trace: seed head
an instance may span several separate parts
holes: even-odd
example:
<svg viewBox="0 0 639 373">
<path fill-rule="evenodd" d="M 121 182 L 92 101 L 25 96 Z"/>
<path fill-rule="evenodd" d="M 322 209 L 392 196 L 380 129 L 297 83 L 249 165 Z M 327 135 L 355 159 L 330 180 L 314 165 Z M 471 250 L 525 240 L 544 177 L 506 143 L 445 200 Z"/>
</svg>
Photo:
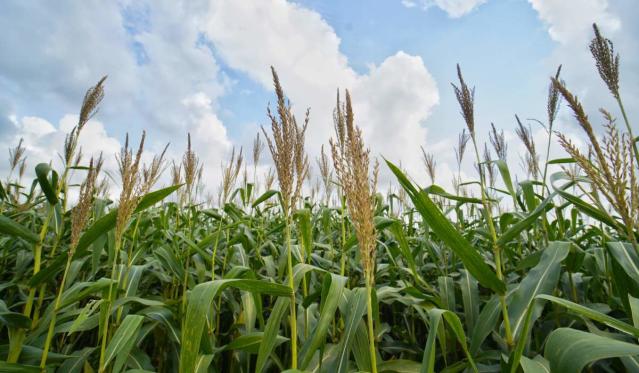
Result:
<svg viewBox="0 0 639 373">
<path fill-rule="evenodd" d="M 96 190 L 96 182 L 103 163 L 102 155 L 101 153 L 96 163 L 92 157 L 89 164 L 89 169 L 86 178 L 80 187 L 80 191 L 78 203 L 73 210 L 71 214 L 72 219 L 71 230 L 71 243 L 69 253 L 69 255 L 73 255 L 75 249 L 79 241 L 81 232 L 83 231 L 86 226 L 89 219 L 89 215 L 92 204 L 94 194 Z"/>
<path fill-rule="evenodd" d="M 9 161 L 11 169 L 11 171 L 15 170 L 15 169 L 23 159 L 26 150 L 24 146 L 23 145 L 23 138 L 20 138 L 19 142 L 18 143 L 14 148 L 10 148 L 9 151 Z"/>
<path fill-rule="evenodd" d="M 458 139 L 458 143 L 454 150 L 458 166 L 458 168 L 461 167 L 467 144 L 470 139 L 470 135 L 468 133 L 467 134 L 465 129 L 464 128 L 460 134 L 459 133 Z"/>
<path fill-rule="evenodd" d="M 548 88 L 547 110 L 548 122 L 548 131 L 552 133 L 552 128 L 561 103 L 561 97 L 558 90 L 551 81 Z M 562 65 L 559 65 L 556 73 L 554 79 L 559 80 Z"/>
<path fill-rule="evenodd" d="M 258 132 L 253 142 L 253 166 L 257 166 L 260 160 L 262 152 L 263 152 L 264 148 L 264 144 L 260 137 L 260 133 Z"/>
<path fill-rule="evenodd" d="M 154 156 L 150 164 L 143 166 L 142 175 L 142 194 L 148 193 L 155 184 L 160 177 L 164 170 L 165 166 L 164 157 L 169 145 L 168 142 L 161 154 Z"/>
<path fill-rule="evenodd" d="M 69 166 L 73 158 L 77 145 L 78 140 L 80 133 L 86 124 L 97 112 L 100 104 L 104 96 L 104 91 L 103 84 L 107 77 L 106 75 L 100 79 L 96 85 L 88 89 L 84 97 L 79 115 L 78 124 L 65 136 L 64 155 L 65 165 Z"/>
<path fill-rule="evenodd" d="M 81 108 L 77 126 L 79 132 L 84 126 L 97 112 L 100 104 L 104 97 L 104 91 L 103 84 L 107 77 L 106 75 L 100 79 L 96 85 L 88 89 L 84 97 Z"/>
<path fill-rule="evenodd" d="M 459 64 L 457 64 L 457 71 L 459 82 L 459 86 L 456 86 L 453 82 L 452 84 L 456 97 L 461 109 L 461 113 L 465 121 L 470 134 L 473 138 L 475 133 L 474 110 L 474 98 L 475 88 L 469 89 L 463 78 Z"/>
<path fill-rule="evenodd" d="M 489 134 L 489 138 L 492 145 L 499 159 L 505 161 L 507 160 L 507 145 L 504 134 L 503 130 L 497 131 L 494 123 L 491 123 L 491 130 Z"/>
<path fill-rule="evenodd" d="M 316 161 L 318 166 L 322 183 L 324 190 L 325 202 L 328 206 L 333 189 L 332 181 L 333 173 L 330 163 L 328 155 L 324 152 L 324 147 L 322 144 L 321 149 L 320 156 Z"/>
<path fill-rule="evenodd" d="M 359 243 L 361 261 L 368 286 L 374 286 L 374 273 L 376 250 L 376 234 L 373 219 L 375 211 L 375 194 L 376 176 L 369 178 L 369 150 L 365 148 L 361 130 L 355 126 L 350 94 L 347 89 L 346 96 L 344 117 L 343 138 L 340 132 L 340 127 L 336 126 L 336 138 L 330 141 L 335 171 L 345 195 L 349 214 L 353 223 Z M 378 171 L 374 171 L 375 176 Z"/>
<path fill-rule="evenodd" d="M 135 156 L 129 146 L 129 139 L 127 134 L 124 147 L 121 150 L 120 154 L 117 158 L 120 176 L 122 184 L 122 190 L 120 194 L 118 211 L 116 222 L 116 242 L 121 239 L 128 223 L 129 219 L 137 207 L 141 195 L 142 189 L 140 170 L 140 163 L 145 141 L 145 132 L 143 132 L 138 149 Z"/>
<path fill-rule="evenodd" d="M 595 35 L 590 44 L 590 50 L 596 64 L 599 74 L 615 98 L 619 99 L 619 68 L 620 56 L 614 52 L 614 47 L 612 41 L 602 36 L 596 24 L 593 24 L 593 27 Z"/>
<path fill-rule="evenodd" d="M 277 100 L 277 116 L 273 114 L 268 107 L 266 111 L 271 122 L 272 138 L 268 135 L 262 126 L 262 130 L 267 140 L 268 146 L 274 162 L 280 187 L 284 214 L 288 218 L 300 195 L 303 181 L 308 173 L 309 162 L 304 149 L 305 132 L 308 124 L 310 111 L 306 111 L 304 124 L 299 126 L 292 112 L 290 103 L 286 100 L 275 69 L 271 67 Z"/>
<path fill-rule="evenodd" d="M 493 188 L 495 184 L 495 165 L 492 159 L 491 153 L 486 143 L 484 143 L 484 150 L 483 154 L 484 162 L 484 168 L 487 172 L 489 184 Z"/>
<path fill-rule="evenodd" d="M 435 158 L 433 153 L 427 153 L 422 146 L 421 148 L 420 146 L 422 153 L 422 159 L 426 169 L 428 175 L 429 175 L 431 181 L 431 185 L 435 183 L 436 169 L 436 163 Z"/>
<path fill-rule="evenodd" d="M 515 116 L 518 126 L 516 129 L 516 133 L 525 146 L 527 150 L 526 156 L 523 156 L 523 161 L 526 169 L 529 175 L 535 178 L 539 175 L 540 170 L 539 163 L 539 157 L 536 151 L 536 148 L 533 136 L 530 127 L 525 127 L 522 123 L 517 115 Z"/>
<path fill-rule="evenodd" d="M 232 150 L 231 156 L 227 164 L 228 165 L 222 165 L 222 179 L 220 187 L 220 204 L 222 205 L 226 203 L 234 188 L 242 166 L 243 160 L 242 151 L 242 147 L 236 157 L 235 147 Z"/>
<path fill-rule="evenodd" d="M 186 185 L 185 192 L 189 203 L 191 202 L 192 194 L 195 183 L 196 176 L 197 170 L 199 166 L 199 159 L 195 152 L 192 150 L 190 132 L 187 136 L 188 139 L 187 144 L 187 149 L 183 156 L 182 161 L 182 167 L 184 174 L 184 180 Z"/>
</svg>

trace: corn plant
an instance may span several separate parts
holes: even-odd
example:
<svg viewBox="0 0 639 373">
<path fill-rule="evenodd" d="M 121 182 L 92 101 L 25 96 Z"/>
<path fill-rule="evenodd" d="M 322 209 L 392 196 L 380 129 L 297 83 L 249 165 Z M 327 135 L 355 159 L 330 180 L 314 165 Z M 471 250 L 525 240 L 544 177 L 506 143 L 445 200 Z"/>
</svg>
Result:
<svg viewBox="0 0 639 373">
<path fill-rule="evenodd" d="M 450 189 L 439 185 L 437 153 L 421 148 L 427 185 L 421 187 L 394 160 L 380 159 L 398 183 L 384 196 L 377 188 L 379 166 L 366 147 L 349 91 L 335 103 L 333 140 L 319 158 L 319 184 L 308 187 L 309 161 L 305 149 L 305 131 L 311 124 L 308 110 L 302 123 L 297 122 L 276 72 L 272 70 L 277 106 L 266 113 L 271 126 L 254 142 L 251 160 L 234 150 L 222 168 L 221 180 L 203 180 L 204 168 L 188 136 L 182 160 L 165 160 L 166 148 L 147 164 L 143 163 L 144 133 L 136 151 L 130 147 L 128 137 L 118 157 L 118 193 L 110 193 L 103 164 L 109 153 L 84 160 L 77 141 L 97 110 L 108 85 L 104 77 L 83 98 L 78 122 L 66 139 L 61 163 L 36 164 L 34 181 L 27 180 L 28 160 L 22 139 L 9 152 L 9 173 L 0 184 L 0 372 L 272 372 L 283 371 L 328 372 L 468 372 L 490 371 L 525 372 L 636 371 L 639 364 L 639 160 L 635 137 L 620 94 L 620 56 L 596 27 L 590 47 L 597 72 L 614 98 L 624 125 L 619 127 L 611 110 L 600 110 L 605 125 L 599 127 L 556 70 L 549 83 L 544 125 L 549 138 L 538 147 L 528 124 L 515 116 L 516 133 L 526 150 L 521 159 L 525 175 L 515 173 L 503 130 L 491 124 L 484 145 L 475 114 L 475 93 L 458 67 L 452 91 L 460 104 L 462 133 L 455 148 L 458 168 Z M 578 147 L 555 120 L 561 109 L 569 111 L 589 142 L 586 148 Z M 268 146 L 274 166 L 261 178 L 261 153 Z M 472 159 L 478 174 L 463 178 L 461 163 Z M 564 158 L 552 159 L 548 152 L 555 141 L 568 153 Z M 220 185 L 216 205 L 202 184 Z M 170 161 L 171 177 L 160 177 Z"/>
</svg>

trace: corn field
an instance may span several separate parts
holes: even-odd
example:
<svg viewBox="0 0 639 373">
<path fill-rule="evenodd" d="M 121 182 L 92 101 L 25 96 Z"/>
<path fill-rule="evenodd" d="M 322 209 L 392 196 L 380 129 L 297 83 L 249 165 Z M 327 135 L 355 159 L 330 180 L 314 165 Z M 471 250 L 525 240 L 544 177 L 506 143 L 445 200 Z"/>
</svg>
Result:
<svg viewBox="0 0 639 373">
<path fill-rule="evenodd" d="M 547 101 L 547 143 L 536 145 L 529 128 L 518 120 L 517 135 L 525 146 L 526 178 L 517 178 L 508 162 L 504 133 L 492 126 L 488 144 L 478 144 L 473 87 L 464 78 L 460 66 L 452 88 L 460 106 L 460 139 L 455 151 L 459 162 L 469 156 L 477 167 L 475 178 L 456 177 L 449 191 L 436 184 L 436 157 L 423 148 L 424 172 L 432 183 L 421 187 L 394 161 L 374 157 L 367 147 L 348 91 L 340 91 L 336 100 L 333 137 L 318 157 L 319 185 L 308 185 L 311 162 L 305 150 L 305 128 L 315 125 L 308 111 L 303 119 L 296 118 L 273 68 L 276 104 L 266 112 L 269 123 L 256 138 L 251 159 L 235 150 L 222 172 L 217 204 L 205 199 L 201 186 L 203 165 L 189 142 L 182 159 L 168 161 L 165 151 L 144 163 L 144 134 L 138 145 L 127 140 L 117 157 L 117 193 L 110 193 L 102 167 L 106 155 L 85 160 L 77 144 L 83 129 L 98 110 L 109 82 L 106 76 L 86 92 L 77 124 L 67 136 L 60 161 L 37 164 L 33 181 L 25 180 L 26 164 L 22 143 L 9 150 L 11 173 L 0 184 L 0 369 L 5 372 L 436 372 L 639 372 L 639 152 L 619 89 L 620 57 L 595 25 L 590 49 L 595 62 L 592 74 L 599 73 L 622 113 L 620 120 L 602 108 L 600 118 L 592 119 L 561 77 L 561 66 L 550 78 Z M 569 110 L 590 143 L 582 149 L 553 125 L 559 110 Z M 377 190 L 379 169 L 394 174 L 398 192 L 384 194 Z M 568 157 L 550 160 L 547 150 L 558 141 Z M 261 161 L 274 166 L 265 178 L 256 172 Z"/>
</svg>

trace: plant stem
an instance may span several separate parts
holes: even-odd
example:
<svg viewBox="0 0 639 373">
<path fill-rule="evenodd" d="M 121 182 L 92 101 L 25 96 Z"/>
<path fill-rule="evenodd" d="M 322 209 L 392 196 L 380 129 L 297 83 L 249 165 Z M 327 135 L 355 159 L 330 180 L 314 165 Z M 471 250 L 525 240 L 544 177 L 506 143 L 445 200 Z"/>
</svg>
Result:
<svg viewBox="0 0 639 373">
<path fill-rule="evenodd" d="M 49 224 L 53 214 L 54 207 L 52 204 L 49 208 L 46 218 L 41 229 L 38 242 L 34 246 L 34 270 L 33 272 L 34 276 L 39 272 L 41 265 L 41 256 L 43 243 L 48 231 Z M 15 334 L 10 343 L 10 347 L 7 359 L 7 363 L 16 363 L 20 355 L 22 349 L 22 345 L 25 337 L 26 331 L 25 329 L 19 329 Z M 23 313 L 24 316 L 31 317 L 36 288 L 30 288 L 26 304 Z"/>
<path fill-rule="evenodd" d="M 109 285 L 108 297 L 105 305 L 106 311 L 102 332 L 101 348 L 100 352 L 99 367 L 98 373 L 102 373 L 105 371 L 106 367 L 104 363 L 106 348 L 109 331 L 109 323 L 111 312 L 111 308 L 113 293 L 113 281 L 115 281 L 116 276 L 116 272 L 120 248 L 121 248 L 121 239 L 116 238 L 114 250 L 114 261 L 112 266 L 111 279 L 112 281 Z"/>
<path fill-rule="evenodd" d="M 369 351 L 371 362 L 371 373 L 377 373 L 376 359 L 375 338 L 373 321 L 372 298 L 372 287 L 368 278 L 366 280 L 367 304 L 367 319 L 369 339 Z M 366 276 L 370 278 L 370 274 Z"/>
<path fill-rule="evenodd" d="M 57 314 L 60 308 L 60 303 L 65 286 L 67 277 L 69 271 L 73 256 L 73 252 L 69 252 L 68 255 L 67 261 L 61 282 L 56 297 L 47 335 L 43 349 L 40 365 L 40 368 L 44 370 L 46 367 L 46 363 L 47 357 L 51 342 L 54 333 Z"/>
<path fill-rule="evenodd" d="M 297 328 L 295 287 L 293 273 L 292 247 L 290 242 L 291 238 L 290 225 L 290 218 L 286 215 L 285 228 L 285 239 L 287 247 L 288 273 L 288 284 L 291 290 L 290 322 L 291 334 L 291 365 L 292 369 L 297 369 Z"/>
<path fill-rule="evenodd" d="M 480 170 L 480 186 L 482 203 L 485 212 L 487 224 L 491 237 L 497 276 L 499 280 L 503 281 L 501 254 L 501 249 L 498 244 L 497 236 L 493 221 L 489 202 L 486 195 L 485 188 L 485 180 L 483 171 L 481 171 L 481 162 L 474 132 L 472 132 L 471 137 L 476 156 L 477 163 Z M 510 322 L 508 312 L 507 306 L 504 294 L 499 294 L 501 308 L 506 340 L 508 346 L 511 347 L 514 345 Z"/>
<path fill-rule="evenodd" d="M 619 95 L 616 95 L 616 99 L 624 120 L 624 122 L 628 131 L 628 133 L 631 138 L 631 142 L 634 153 L 637 163 L 638 165 L 639 163 L 639 151 L 636 144 L 636 139 L 633 134 L 632 129 L 630 124 L 623 104 Z"/>
<path fill-rule="evenodd" d="M 346 243 L 346 221 L 345 206 L 345 202 L 343 198 L 339 198 L 342 200 L 341 213 L 341 243 L 342 249 L 341 247 L 340 270 L 340 275 L 345 277 L 346 257 L 347 252 Z"/>
</svg>

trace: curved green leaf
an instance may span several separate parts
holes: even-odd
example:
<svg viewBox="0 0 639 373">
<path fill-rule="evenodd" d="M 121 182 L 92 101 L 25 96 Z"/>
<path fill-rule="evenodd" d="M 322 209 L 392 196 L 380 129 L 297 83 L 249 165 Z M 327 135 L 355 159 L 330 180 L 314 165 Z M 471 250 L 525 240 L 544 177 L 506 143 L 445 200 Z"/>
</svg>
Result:
<svg viewBox="0 0 639 373">
<path fill-rule="evenodd" d="M 550 362 L 551 372 L 574 373 L 580 373 L 584 367 L 590 363 L 601 359 L 639 355 L 639 345 L 629 343 L 578 330 L 567 328 L 560 328 L 553 331 L 549 336 L 546 343 L 544 351 L 544 357 Z"/>
<path fill-rule="evenodd" d="M 22 238 L 31 243 L 36 243 L 39 241 L 39 237 L 28 229 L 6 216 L 4 215 L 0 215 L 0 233 L 16 237 Z"/>
<path fill-rule="evenodd" d="M 446 321 L 467 356 L 470 366 L 474 372 L 478 372 L 478 370 L 468 348 L 466 341 L 466 337 L 461 322 L 456 314 L 450 311 L 436 308 L 434 308 L 428 311 L 429 319 L 429 331 L 422 361 L 421 373 L 432 373 L 434 372 L 436 353 L 436 342 L 438 333 L 442 318 Z"/>
<path fill-rule="evenodd" d="M 549 295 L 538 295 L 536 298 L 550 301 L 566 308 L 570 311 L 581 316 L 586 317 L 594 321 L 601 323 L 618 330 L 631 335 L 639 339 L 639 328 L 632 326 L 617 319 L 592 309 L 576 303 L 560 298 Z"/>
<path fill-rule="evenodd" d="M 254 208 L 269 199 L 273 196 L 279 193 L 277 190 L 268 190 L 260 196 L 253 202 L 252 207 Z"/>
<path fill-rule="evenodd" d="M 225 288 L 229 286 L 254 293 L 263 293 L 278 296 L 291 297 L 291 290 L 288 286 L 263 281 L 247 279 L 223 279 L 200 284 L 195 287 L 189 296 L 189 300 L 181 338 L 182 343 L 181 348 L 179 368 L 180 372 L 193 372 L 196 366 L 202 334 L 205 324 L 206 318 L 208 314 L 214 298 Z"/>
<path fill-rule="evenodd" d="M 503 281 L 499 280 L 495 274 L 476 250 L 457 230 L 432 201 L 424 191 L 418 191 L 415 187 L 407 178 L 402 171 L 390 162 L 386 161 L 387 164 L 409 196 L 416 208 L 430 227 L 438 236 L 443 241 L 448 245 L 462 261 L 467 269 L 482 285 L 492 289 L 496 292 L 502 294 L 506 291 L 506 287 Z"/>
<path fill-rule="evenodd" d="M 56 193 L 57 183 L 57 173 L 46 163 L 40 163 L 35 167 L 35 171 L 37 178 L 39 184 L 48 201 L 52 205 L 57 204 L 58 200 Z M 49 172 L 52 172 L 52 181 L 55 181 L 52 186 L 49 181 L 48 176 Z"/>
<path fill-rule="evenodd" d="M 538 264 L 532 269 L 528 273 L 523 279 L 513 293 L 509 300 L 508 311 L 512 329 L 513 337 L 517 338 L 524 324 L 526 311 L 532 303 L 537 295 L 552 293 L 558 281 L 561 268 L 560 264 L 568 255 L 570 248 L 570 243 L 554 241 L 550 243 L 544 251 Z M 533 321 L 538 318 L 543 308 L 543 305 L 536 305 L 533 314 Z"/>
</svg>

